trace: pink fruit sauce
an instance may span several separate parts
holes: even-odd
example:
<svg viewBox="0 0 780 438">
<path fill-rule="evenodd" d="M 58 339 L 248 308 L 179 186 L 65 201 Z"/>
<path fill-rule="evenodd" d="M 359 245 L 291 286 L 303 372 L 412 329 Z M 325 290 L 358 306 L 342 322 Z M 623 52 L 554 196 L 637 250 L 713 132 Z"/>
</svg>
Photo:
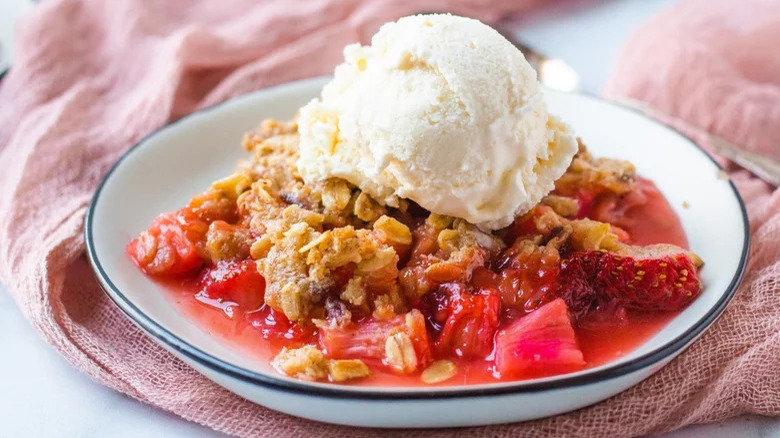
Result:
<svg viewBox="0 0 780 438">
<path fill-rule="evenodd" d="M 166 280 L 169 297 L 177 307 L 209 334 L 238 349 L 256 360 L 267 363 L 285 346 L 294 347 L 309 343 L 317 344 L 317 335 L 312 331 L 294 331 L 287 321 L 275 321 L 273 312 L 266 308 L 251 312 L 245 312 L 225 301 L 219 302 L 196 295 L 200 287 L 191 279 L 184 281 Z M 588 368 L 603 365 L 629 353 L 653 336 L 675 316 L 678 312 L 643 312 L 622 310 L 618 312 L 596 311 L 574 325 L 577 340 Z M 622 205 L 634 205 L 621 209 L 610 208 L 602 215 L 597 209 L 592 216 L 596 219 L 613 223 L 629 233 L 631 243 L 641 245 L 667 242 L 687 249 L 688 243 L 679 220 L 664 197 L 646 180 L 638 180 L 636 193 L 647 198 L 635 203 L 628 202 Z M 501 376 L 495 369 L 492 353 L 485 359 L 450 358 L 457 366 L 457 375 L 434 386 L 445 386 L 523 380 L 523 376 Z M 373 373 L 370 377 L 346 383 L 350 385 L 361 386 L 385 385 L 392 386 L 407 386 L 424 385 L 417 374 L 409 376 L 394 374 L 384 367 L 369 363 Z M 616 217 L 613 211 L 620 211 Z"/>
</svg>

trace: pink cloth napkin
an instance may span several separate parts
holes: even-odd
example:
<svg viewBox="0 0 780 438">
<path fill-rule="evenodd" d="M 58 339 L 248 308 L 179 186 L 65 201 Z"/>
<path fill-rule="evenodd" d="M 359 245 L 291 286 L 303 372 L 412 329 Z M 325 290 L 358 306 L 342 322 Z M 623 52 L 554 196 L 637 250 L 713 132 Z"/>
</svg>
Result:
<svg viewBox="0 0 780 438">
<path fill-rule="evenodd" d="M 99 382 L 135 398 L 220 431 L 241 436 L 392 436 L 425 437 L 450 436 L 454 431 L 380 431 L 339 427 L 293 418 L 245 401 L 212 383 L 155 344 L 130 323 L 100 290 L 85 259 L 82 232 L 85 209 L 98 182 L 117 157 L 146 133 L 186 113 L 268 85 L 329 72 L 338 60 L 344 43 L 367 39 L 383 22 L 421 10 L 447 10 L 488 20 L 523 11 L 537 1 L 422 0 L 340 1 L 233 1 L 229 2 L 48 0 L 42 3 L 18 28 L 20 57 L 0 87 L 0 276 L 33 326 L 75 366 Z M 526 423 L 467 429 L 473 436 L 601 436 L 624 437 L 666 431 L 688 424 L 715 421 L 743 413 L 780 415 L 780 193 L 739 170 L 731 174 L 748 204 L 753 242 L 748 271 L 734 301 L 714 327 L 671 364 L 641 384 L 601 404 L 561 416 Z M 712 129 L 749 148 L 777 157 L 780 134 L 780 63 L 774 54 L 780 34 L 780 4 L 774 1 L 686 0 L 642 27 L 631 39 L 606 90 L 611 97 L 629 95 L 646 100 L 660 110 Z"/>
</svg>

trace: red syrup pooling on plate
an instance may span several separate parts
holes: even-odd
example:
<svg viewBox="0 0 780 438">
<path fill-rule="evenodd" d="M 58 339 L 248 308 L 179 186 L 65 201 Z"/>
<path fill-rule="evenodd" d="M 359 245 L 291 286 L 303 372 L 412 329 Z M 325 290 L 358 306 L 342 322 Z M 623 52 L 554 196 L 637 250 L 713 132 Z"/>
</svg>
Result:
<svg viewBox="0 0 780 438">
<path fill-rule="evenodd" d="M 280 328 L 268 308 L 252 312 L 244 312 L 231 302 L 204 299 L 192 290 L 198 286 L 190 282 L 177 283 L 166 280 L 165 285 L 171 299 L 180 310 L 206 332 L 256 360 L 267 363 L 285 346 L 318 342 L 313 332 L 291 337 L 287 326 Z M 628 311 L 617 321 L 612 314 L 596 312 L 574 327 L 578 341 L 586 362 L 586 368 L 593 368 L 608 363 L 629 353 L 644 343 L 664 327 L 677 314 L 673 312 L 657 312 L 651 313 Z M 455 376 L 437 386 L 488 383 L 521 380 L 517 378 L 505 378 L 496 372 L 492 357 L 488 355 L 488 359 L 471 359 L 452 358 L 458 368 Z M 409 386 L 424 385 L 417 375 L 411 376 L 399 375 L 385 370 L 381 367 L 372 367 L 373 374 L 368 378 L 346 383 L 361 386 L 381 385 L 394 386 Z"/>
<path fill-rule="evenodd" d="M 238 349 L 256 360 L 267 363 L 284 347 L 295 347 L 307 344 L 317 344 L 316 328 L 303 329 L 291 323 L 282 315 L 263 305 L 251 311 L 245 311 L 234 301 L 210 298 L 202 292 L 202 282 L 195 278 L 183 280 L 167 279 L 162 281 L 175 305 L 206 332 L 232 347 Z M 574 331 L 585 361 L 585 369 L 603 365 L 630 353 L 660 331 L 679 312 L 646 312 L 631 310 L 606 308 L 597 310 L 574 322 Z M 637 196 L 642 199 L 622 200 L 617 209 L 607 199 L 584 216 L 615 224 L 629 233 L 631 244 L 646 245 L 656 243 L 669 243 L 688 249 L 687 240 L 679 220 L 665 199 L 650 181 L 641 179 L 637 181 L 637 190 L 629 196 Z M 448 358 L 456 364 L 457 372 L 453 377 L 433 386 L 443 386 L 490 383 L 545 377 L 537 373 L 532 376 L 502 376 L 496 370 L 492 353 L 483 359 Z M 345 383 L 357 386 L 383 385 L 388 386 L 429 386 L 420 381 L 419 372 L 412 375 L 395 374 L 379 363 L 368 363 L 372 370 L 372 376 Z"/>
</svg>

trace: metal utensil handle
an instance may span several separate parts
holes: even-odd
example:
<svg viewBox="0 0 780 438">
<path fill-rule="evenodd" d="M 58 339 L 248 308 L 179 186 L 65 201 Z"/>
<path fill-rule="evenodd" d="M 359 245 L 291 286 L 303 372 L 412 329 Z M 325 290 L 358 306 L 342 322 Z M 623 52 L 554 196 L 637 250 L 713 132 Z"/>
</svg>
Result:
<svg viewBox="0 0 780 438">
<path fill-rule="evenodd" d="M 707 137 L 710 144 L 716 152 L 749 171 L 761 179 L 776 187 L 780 186 L 780 163 L 770 158 L 745 150 L 722 137 L 684 120 L 677 119 L 678 123 L 687 129 Z M 651 108 L 643 102 L 632 99 L 621 99 L 616 102 L 634 109 L 645 112 Z"/>
</svg>

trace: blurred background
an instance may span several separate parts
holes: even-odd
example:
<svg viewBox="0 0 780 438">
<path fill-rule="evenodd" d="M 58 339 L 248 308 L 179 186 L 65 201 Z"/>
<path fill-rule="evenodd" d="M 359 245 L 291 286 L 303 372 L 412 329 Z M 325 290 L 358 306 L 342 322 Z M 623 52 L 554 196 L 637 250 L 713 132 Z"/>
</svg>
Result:
<svg viewBox="0 0 780 438">
<path fill-rule="evenodd" d="M 0 435 L 9 437 L 26 436 L 48 437 L 61 436 L 89 437 L 93 436 L 132 437 L 144 436 L 197 437 L 219 436 L 215 432 L 137 402 L 97 384 L 73 368 L 36 334 L 0 284 L 0 350 L 4 359 L 0 361 Z M 520 17 L 509 17 L 497 26 L 504 32 L 542 53 L 562 60 L 578 73 L 580 87 L 587 92 L 599 93 L 627 37 L 645 20 L 671 4 L 675 0 L 572 0 L 552 3 Z M 666 435 L 666 437 L 751 437 L 780 436 L 780 421 L 757 417 L 740 417 L 721 424 L 691 427 Z M 14 23 L 34 6 L 30 0 L 0 0 L 0 73 L 12 66 L 16 54 L 13 35 Z"/>
</svg>

